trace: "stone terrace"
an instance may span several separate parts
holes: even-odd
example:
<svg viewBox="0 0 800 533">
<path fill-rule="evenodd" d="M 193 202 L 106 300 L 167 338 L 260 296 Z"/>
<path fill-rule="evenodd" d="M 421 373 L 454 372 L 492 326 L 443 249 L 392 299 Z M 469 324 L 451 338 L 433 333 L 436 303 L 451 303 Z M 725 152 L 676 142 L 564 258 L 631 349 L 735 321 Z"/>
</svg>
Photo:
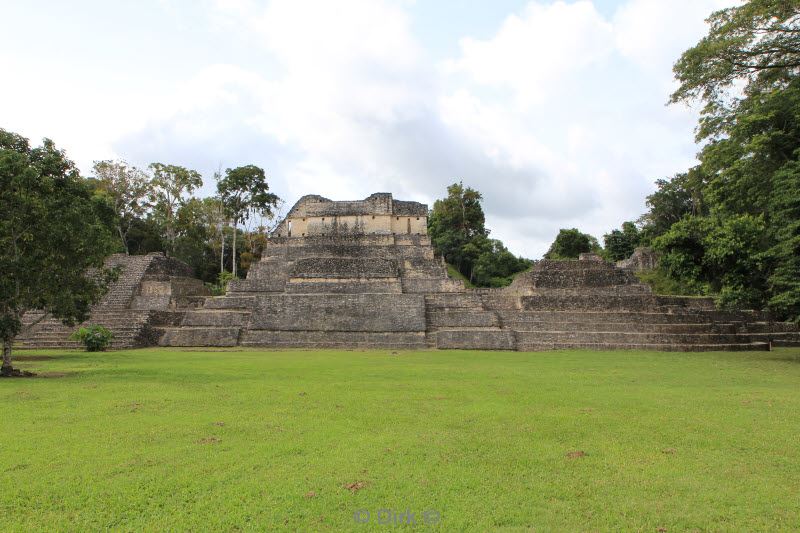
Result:
<svg viewBox="0 0 800 533">
<path fill-rule="evenodd" d="M 267 242 L 261 261 L 251 266 L 246 279 L 232 281 L 225 296 L 206 297 L 201 283 L 188 277 L 188 267 L 159 255 L 134 257 L 112 256 L 108 264 L 121 266 L 124 273 L 93 312 L 89 322 L 104 325 L 114 331 L 116 348 L 157 344 L 165 346 L 242 346 L 328 348 L 482 349 L 531 351 L 563 348 L 684 350 L 765 350 L 776 344 L 800 344 L 797 325 L 772 321 L 768 315 L 750 311 L 718 311 L 709 298 L 655 296 L 628 268 L 619 268 L 589 253 L 575 261 L 538 261 L 529 272 L 521 273 L 508 288 L 468 290 L 460 281 L 449 279 L 443 260 L 436 257 L 426 232 L 427 206 L 413 202 L 398 202 L 385 192 L 354 202 L 334 202 L 318 196 L 303 196 Z M 23 346 L 74 346 L 67 338 L 72 330 L 49 318 L 31 328 L 21 339 Z M 25 316 L 28 325 L 39 317 L 33 311 Z"/>
<path fill-rule="evenodd" d="M 353 232 L 353 226 L 337 233 L 287 236 L 288 226 L 284 223 L 268 242 L 262 261 L 252 266 L 246 279 L 231 282 L 226 296 L 208 298 L 202 307 L 188 312 L 179 326 L 165 328 L 160 343 L 167 346 L 219 346 L 413 348 L 540 350 L 560 348 L 688 350 L 765 350 L 772 344 L 800 342 L 796 325 L 772 322 L 766 314 L 745 311 L 727 312 L 717 311 L 709 298 L 655 296 L 627 269 L 618 268 L 589 253 L 578 261 L 539 261 L 531 271 L 519 275 L 509 288 L 489 290 L 467 290 L 461 282 L 447 278 L 445 265 L 435 257 L 429 237 L 408 232 Z M 315 196 L 305 197 L 294 216 L 372 216 L 365 210 L 374 200 L 377 213 L 395 217 L 391 196 L 375 195 L 362 202 L 325 204 L 330 200 Z"/>
<path fill-rule="evenodd" d="M 157 328 L 180 322 L 185 309 L 200 304 L 208 292 L 202 282 L 192 277 L 191 268 L 179 261 L 155 253 L 141 256 L 112 255 L 105 262 L 106 268 L 118 268 L 120 272 L 117 280 L 110 285 L 107 293 L 92 310 L 90 317 L 83 325 L 102 325 L 114 333 L 112 348 L 127 348 L 154 345 L 161 333 Z M 18 337 L 19 346 L 24 348 L 79 347 L 79 343 L 68 338 L 80 326 L 70 327 L 51 317 L 42 317 L 41 311 L 28 311 L 23 317 L 23 334 Z"/>
</svg>

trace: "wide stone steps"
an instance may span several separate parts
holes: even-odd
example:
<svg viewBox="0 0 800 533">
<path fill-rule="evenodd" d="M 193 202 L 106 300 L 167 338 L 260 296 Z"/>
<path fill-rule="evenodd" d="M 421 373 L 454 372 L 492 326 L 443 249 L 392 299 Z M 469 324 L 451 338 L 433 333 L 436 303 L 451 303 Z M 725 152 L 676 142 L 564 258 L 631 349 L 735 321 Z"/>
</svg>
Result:
<svg viewBox="0 0 800 533">
<path fill-rule="evenodd" d="M 219 327 L 197 326 L 183 326 L 177 327 L 156 328 L 159 335 L 158 345 L 163 346 L 183 347 L 202 346 L 229 347 L 238 345 L 241 331 L 241 327 Z"/>
<path fill-rule="evenodd" d="M 241 346 L 284 348 L 373 348 L 377 347 L 393 349 L 423 349 L 428 348 L 425 332 L 377 332 L 305 331 L 246 330 L 242 332 Z"/>
<path fill-rule="evenodd" d="M 100 325 L 110 330 L 114 336 L 111 342 L 111 348 L 127 348 L 139 346 L 143 343 L 142 335 L 150 320 L 151 316 L 151 311 L 127 310 L 110 310 L 94 312 L 94 317 L 81 324 L 72 327 L 64 325 L 60 320 L 48 318 L 40 322 L 18 337 L 19 346 L 25 348 L 54 348 L 58 347 L 67 348 L 77 348 L 82 346 L 79 342 L 71 340 L 70 336 L 78 329 L 83 326 Z M 34 317 L 27 322 L 30 323 Z"/>
<path fill-rule="evenodd" d="M 117 280 L 110 285 L 108 291 L 95 308 L 97 310 L 124 309 L 129 306 L 148 268 L 155 258 L 151 255 L 143 256 L 112 256 L 106 263 L 106 267 L 123 267 Z"/>
<path fill-rule="evenodd" d="M 462 308 L 480 310 L 484 310 L 483 302 L 479 294 L 470 292 L 460 292 L 458 293 L 449 293 L 429 294 L 425 295 L 425 301 L 427 309 L 451 309 Z"/>
<path fill-rule="evenodd" d="M 198 309 L 200 310 L 190 310 L 186 312 L 180 325 L 192 327 L 196 326 L 219 327 L 241 327 L 246 325 L 250 315 L 250 311 L 232 310 Z"/>
<path fill-rule="evenodd" d="M 226 309 L 231 310 L 235 309 L 244 310 L 249 310 L 255 307 L 256 299 L 257 294 L 251 293 L 232 293 L 224 296 L 209 297 L 204 301 L 203 309 L 217 309 L 221 310 Z"/>
<path fill-rule="evenodd" d="M 427 319 L 428 329 L 450 327 L 472 327 L 476 328 L 489 327 L 500 327 L 500 322 L 496 313 L 492 311 L 476 310 L 471 309 L 467 310 L 459 309 L 438 309 L 434 308 L 427 311 Z"/>
<path fill-rule="evenodd" d="M 580 311 L 601 311 L 609 309 L 632 311 L 660 311 L 667 312 L 672 310 L 676 311 L 682 309 L 693 310 L 713 310 L 713 302 L 697 301 L 688 299 L 682 300 L 665 299 L 661 296 L 629 294 L 572 294 L 568 295 L 547 292 L 541 294 L 522 296 L 520 300 L 522 309 L 533 311 L 561 310 Z"/>
<path fill-rule="evenodd" d="M 514 331 L 518 347 L 521 349 L 530 344 L 565 343 L 592 343 L 657 345 L 666 344 L 705 345 L 718 344 L 749 344 L 761 340 L 750 334 L 726 333 L 665 333 L 634 331 L 577 331 L 564 330 L 560 331 Z"/>
<path fill-rule="evenodd" d="M 529 321 L 509 319 L 504 319 L 504 327 L 520 332 L 555 331 L 573 331 L 594 332 L 598 331 L 615 332 L 626 332 L 635 331 L 659 333 L 673 333 L 677 334 L 694 333 L 706 333 L 711 334 L 738 333 L 744 326 L 739 324 L 706 322 L 694 324 L 690 323 L 645 323 L 617 322 L 585 322 Z"/>
<path fill-rule="evenodd" d="M 696 310 L 689 312 L 674 310 L 670 312 L 638 311 L 584 311 L 540 310 L 532 311 L 500 309 L 496 311 L 505 323 L 517 321 L 547 321 L 568 323 L 573 322 L 584 322 L 599 323 L 612 322 L 645 323 L 707 323 L 718 322 L 731 323 L 760 321 L 755 314 L 708 310 Z"/>
<path fill-rule="evenodd" d="M 567 349 L 576 349 L 602 351 L 609 350 L 676 351 L 681 352 L 716 351 L 766 351 L 770 349 L 769 343 L 758 342 L 741 344 L 648 344 L 622 343 L 576 342 L 554 342 L 552 343 L 536 343 L 518 344 L 517 349 L 521 351 L 543 351 Z"/>
</svg>

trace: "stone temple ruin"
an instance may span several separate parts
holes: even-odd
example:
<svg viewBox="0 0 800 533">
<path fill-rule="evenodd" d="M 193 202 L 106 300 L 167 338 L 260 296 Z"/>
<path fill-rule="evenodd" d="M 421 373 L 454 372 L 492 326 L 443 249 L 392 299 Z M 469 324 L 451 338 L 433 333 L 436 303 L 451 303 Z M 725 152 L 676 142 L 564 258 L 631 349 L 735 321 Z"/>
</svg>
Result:
<svg viewBox="0 0 800 533">
<path fill-rule="evenodd" d="M 716 310 L 710 298 L 656 296 L 633 275 L 632 268 L 621 268 L 588 253 L 576 261 L 538 261 L 532 269 L 517 276 L 511 286 L 501 289 L 466 289 L 461 281 L 449 279 L 443 259 L 436 257 L 427 232 L 427 205 L 395 200 L 388 193 L 378 193 L 360 201 L 335 202 L 319 196 L 305 196 L 298 201 L 270 237 L 260 262 L 252 265 L 246 279 L 231 281 L 225 296 L 208 296 L 200 282 L 190 278 L 185 265 L 159 255 L 131 257 L 115 255 L 108 261 L 123 267 L 123 274 L 93 313 L 89 322 L 107 326 L 116 334 L 115 347 L 146 346 L 234 346 L 330 348 L 476 349 L 533 351 L 561 348 L 680 350 L 765 350 L 775 345 L 800 343 L 797 325 L 771 321 L 764 312 Z M 50 319 L 42 321 L 21 339 L 23 346 L 70 346 L 69 329 Z M 37 314 L 29 312 L 25 321 L 32 322 Z"/>
</svg>

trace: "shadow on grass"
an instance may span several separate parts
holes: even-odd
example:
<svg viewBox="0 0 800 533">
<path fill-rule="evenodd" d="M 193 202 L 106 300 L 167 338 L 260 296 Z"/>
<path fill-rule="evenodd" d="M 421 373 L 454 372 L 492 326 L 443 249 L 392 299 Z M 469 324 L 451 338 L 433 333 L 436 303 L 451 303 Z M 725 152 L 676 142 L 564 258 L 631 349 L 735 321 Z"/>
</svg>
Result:
<svg viewBox="0 0 800 533">
<path fill-rule="evenodd" d="M 770 361 L 781 362 L 786 362 L 791 363 L 800 364 L 800 354 L 787 354 L 783 356 L 771 357 L 766 359 Z"/>
<path fill-rule="evenodd" d="M 12 356 L 12 361 L 37 361 L 60 360 L 73 360 L 85 357 L 88 352 L 81 351 L 67 352 L 38 353 L 32 354 L 20 353 L 19 351 L 15 351 Z"/>
</svg>

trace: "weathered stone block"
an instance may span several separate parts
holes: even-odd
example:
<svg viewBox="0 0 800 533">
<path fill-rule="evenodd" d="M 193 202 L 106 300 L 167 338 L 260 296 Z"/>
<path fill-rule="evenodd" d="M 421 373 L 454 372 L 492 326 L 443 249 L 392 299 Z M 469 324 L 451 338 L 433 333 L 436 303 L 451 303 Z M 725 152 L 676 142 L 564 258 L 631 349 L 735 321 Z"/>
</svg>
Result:
<svg viewBox="0 0 800 533">
<path fill-rule="evenodd" d="M 240 328 L 187 327 L 166 329 L 159 342 L 159 346 L 172 346 L 176 347 L 187 346 L 235 346 L 238 344 Z"/>
<path fill-rule="evenodd" d="M 366 294 L 344 295 L 314 294 L 258 295 L 255 308 L 251 316 L 250 329 L 293 331 L 370 331 L 393 332 L 425 331 L 426 327 L 424 298 L 420 295 L 402 294 Z"/>
<path fill-rule="evenodd" d="M 471 330 L 443 330 L 436 332 L 436 347 L 442 349 L 463 349 L 486 350 L 515 350 L 516 346 L 513 333 L 505 330 L 473 329 Z"/>
</svg>

